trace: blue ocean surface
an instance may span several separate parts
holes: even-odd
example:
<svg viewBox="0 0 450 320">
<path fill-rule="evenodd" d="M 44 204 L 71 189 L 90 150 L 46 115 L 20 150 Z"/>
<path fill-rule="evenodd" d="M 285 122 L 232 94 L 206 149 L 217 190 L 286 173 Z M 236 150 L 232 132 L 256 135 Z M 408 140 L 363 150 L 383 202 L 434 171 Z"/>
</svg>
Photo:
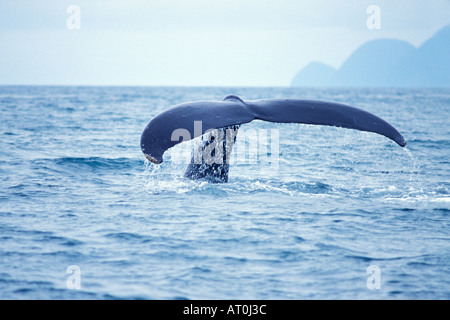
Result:
<svg viewBox="0 0 450 320">
<path fill-rule="evenodd" d="M 0 299 L 450 299 L 450 89 L 326 89 L 278 88 L 96 87 L 1 86 L 0 96 Z M 256 121 L 242 126 L 236 142 L 236 151 L 245 150 L 249 140 L 256 137 L 262 147 L 248 152 L 231 166 L 228 185 L 183 179 L 182 172 L 189 155 L 189 142 L 173 147 L 159 166 L 146 161 L 139 146 L 141 132 L 152 117 L 174 104 L 199 100 L 219 100 L 229 94 L 239 95 L 244 100 L 271 98 L 321 99 L 349 104 L 369 111 L 387 120 L 403 134 L 408 143 L 406 150 L 381 135 L 333 127 L 271 123 Z"/>
</svg>

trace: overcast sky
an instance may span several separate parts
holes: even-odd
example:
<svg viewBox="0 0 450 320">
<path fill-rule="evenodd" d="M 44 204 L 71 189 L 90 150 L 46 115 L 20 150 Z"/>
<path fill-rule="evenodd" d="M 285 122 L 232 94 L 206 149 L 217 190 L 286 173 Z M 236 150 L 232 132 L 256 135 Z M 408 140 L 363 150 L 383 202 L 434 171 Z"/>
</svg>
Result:
<svg viewBox="0 0 450 320">
<path fill-rule="evenodd" d="M 417 47 L 444 26 L 450 24 L 450 0 L 319 0 L 309 1 L 287 0 L 121 0 L 0 0 L 0 84 L 110 85 L 199 86 L 287 86 L 297 72 L 311 61 L 319 61 L 338 68 L 349 55 L 363 43 L 378 38 L 393 38 L 408 41 Z M 369 5 L 377 5 L 380 9 L 380 29 L 368 29 L 367 24 Z M 67 21 L 73 26 L 75 21 L 67 9 L 71 4 L 80 8 L 79 29 L 68 29 Z"/>
</svg>

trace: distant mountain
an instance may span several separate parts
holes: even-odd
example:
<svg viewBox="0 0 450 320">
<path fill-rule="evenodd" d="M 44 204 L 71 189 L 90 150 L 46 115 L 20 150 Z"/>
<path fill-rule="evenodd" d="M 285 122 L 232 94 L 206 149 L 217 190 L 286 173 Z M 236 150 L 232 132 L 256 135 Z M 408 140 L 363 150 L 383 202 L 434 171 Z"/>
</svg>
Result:
<svg viewBox="0 0 450 320">
<path fill-rule="evenodd" d="M 332 86 L 358 86 L 362 84 L 365 86 L 377 86 L 392 85 L 394 80 L 391 74 L 392 70 L 401 62 L 404 57 L 409 55 L 416 51 L 416 48 L 407 42 L 387 39 L 375 40 L 367 43 L 358 48 L 343 64 L 340 69 L 336 72 L 328 83 Z"/>
<path fill-rule="evenodd" d="M 323 85 L 324 81 L 328 83 L 336 72 L 337 70 L 332 67 L 319 62 L 312 62 L 304 68 L 296 75 L 292 81 L 291 86 L 319 86 Z"/>
<path fill-rule="evenodd" d="M 417 49 L 407 42 L 389 39 L 374 40 L 362 45 L 346 60 L 338 70 L 319 62 L 310 63 L 295 76 L 291 83 L 292 86 L 330 86 L 334 87 L 341 86 L 394 86 L 445 87 L 450 86 L 450 25 L 439 31 Z"/>
<path fill-rule="evenodd" d="M 442 86 L 446 87 L 450 86 L 450 26 L 447 26 L 435 34 L 432 38 L 427 41 L 413 53 L 405 57 L 403 61 L 397 65 L 393 73 L 396 75 L 397 82 L 406 86 L 424 86 L 428 87 L 437 86 Z"/>
</svg>

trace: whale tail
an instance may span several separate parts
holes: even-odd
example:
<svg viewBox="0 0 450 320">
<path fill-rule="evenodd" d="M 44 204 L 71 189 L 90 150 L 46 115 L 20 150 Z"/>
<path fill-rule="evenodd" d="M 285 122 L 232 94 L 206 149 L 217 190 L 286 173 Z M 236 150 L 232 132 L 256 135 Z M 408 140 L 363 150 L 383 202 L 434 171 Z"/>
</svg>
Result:
<svg viewBox="0 0 450 320">
<path fill-rule="evenodd" d="M 230 163 L 230 157 L 240 125 L 234 125 L 225 128 L 217 129 L 208 132 L 203 135 L 200 140 L 195 143 L 192 150 L 190 163 L 186 167 L 183 174 L 184 177 L 193 180 L 203 180 L 215 183 L 227 183 Z"/>
<path fill-rule="evenodd" d="M 265 121 L 280 123 L 297 123 L 340 127 L 376 133 L 384 136 L 392 140 L 402 147 L 406 146 L 406 142 L 403 136 L 394 127 L 384 120 L 373 114 L 358 108 L 338 103 L 313 100 L 287 99 L 269 99 L 245 101 L 235 95 L 229 95 L 221 101 L 204 101 L 181 104 L 168 109 L 154 117 L 148 124 L 141 135 L 141 148 L 146 158 L 150 161 L 158 164 L 163 162 L 163 155 L 166 150 L 182 142 L 203 136 L 200 144 L 192 150 L 191 162 L 184 171 L 184 176 L 190 179 L 205 179 L 217 182 L 228 182 L 229 156 L 234 144 L 239 126 L 257 119 Z M 201 123 L 200 128 L 196 127 L 196 123 Z"/>
</svg>

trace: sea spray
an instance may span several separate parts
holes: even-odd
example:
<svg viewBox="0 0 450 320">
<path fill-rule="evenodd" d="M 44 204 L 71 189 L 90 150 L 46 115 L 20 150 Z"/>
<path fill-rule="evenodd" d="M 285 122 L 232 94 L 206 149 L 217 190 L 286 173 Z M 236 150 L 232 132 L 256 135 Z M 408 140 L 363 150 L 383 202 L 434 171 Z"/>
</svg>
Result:
<svg viewBox="0 0 450 320">
<path fill-rule="evenodd" d="M 410 182 L 414 184 L 415 185 L 410 187 L 410 191 L 417 191 L 421 192 L 423 189 L 421 176 L 422 168 L 421 164 L 407 147 L 404 147 L 403 150 L 408 156 L 410 160 L 412 163 L 412 167 L 410 170 L 410 174 L 409 178 Z"/>
</svg>

